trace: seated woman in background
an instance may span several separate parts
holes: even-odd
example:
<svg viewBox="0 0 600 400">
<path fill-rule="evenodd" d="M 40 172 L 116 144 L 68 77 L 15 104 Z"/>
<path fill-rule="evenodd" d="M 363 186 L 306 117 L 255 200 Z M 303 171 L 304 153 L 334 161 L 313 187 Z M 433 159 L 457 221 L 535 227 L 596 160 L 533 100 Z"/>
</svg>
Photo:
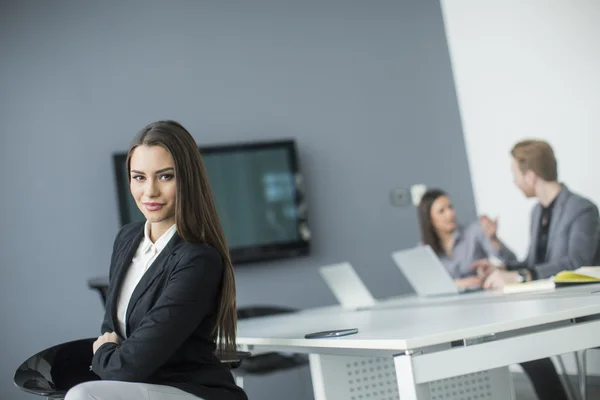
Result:
<svg viewBox="0 0 600 400">
<path fill-rule="evenodd" d="M 464 288 L 481 286 L 486 278 L 485 274 L 477 275 L 475 262 L 495 257 L 504 263 L 516 261 L 516 256 L 497 238 L 497 223 L 484 216 L 464 228 L 457 224 L 455 212 L 451 202 L 446 193 L 437 189 L 426 191 L 421 200 L 419 206 L 419 217 L 421 229 L 422 243 L 431 246 L 455 281 L 457 286 Z M 540 400 L 568 399 L 550 358 L 525 362 L 520 364 L 530 379 Z"/>
<path fill-rule="evenodd" d="M 515 255 L 497 238 L 497 223 L 485 216 L 465 227 L 457 224 L 456 214 L 448 195 L 440 189 L 431 189 L 426 192 L 420 201 L 418 212 L 421 234 L 421 241 L 423 245 L 429 245 L 436 253 L 459 288 L 477 287 L 482 285 L 482 279 L 478 277 L 473 265 L 475 261 L 485 258 L 497 258 L 503 262 L 516 260 Z"/>
</svg>

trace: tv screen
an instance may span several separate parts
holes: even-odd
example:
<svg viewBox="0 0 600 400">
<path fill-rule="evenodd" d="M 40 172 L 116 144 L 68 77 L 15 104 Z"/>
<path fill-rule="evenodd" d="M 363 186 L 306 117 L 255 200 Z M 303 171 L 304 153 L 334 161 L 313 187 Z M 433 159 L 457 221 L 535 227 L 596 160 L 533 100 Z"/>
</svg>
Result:
<svg viewBox="0 0 600 400">
<path fill-rule="evenodd" d="M 294 140 L 274 141 L 200 147 L 218 212 L 226 237 L 234 265 L 305 255 L 309 253 L 310 237 L 302 188 L 303 184 L 298 164 L 298 159 Z M 121 221 L 122 225 L 135 221 L 145 221 L 144 217 L 137 207 L 130 193 L 125 153 L 113 155 Z"/>
</svg>

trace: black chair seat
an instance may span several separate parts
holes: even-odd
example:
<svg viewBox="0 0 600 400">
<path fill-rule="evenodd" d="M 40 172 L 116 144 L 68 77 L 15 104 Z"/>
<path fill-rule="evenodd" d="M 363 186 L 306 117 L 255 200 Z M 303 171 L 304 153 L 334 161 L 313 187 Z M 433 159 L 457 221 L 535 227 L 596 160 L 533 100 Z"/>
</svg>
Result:
<svg viewBox="0 0 600 400">
<path fill-rule="evenodd" d="M 92 345 L 96 338 L 89 338 L 60 344 L 44 350 L 29 358 L 19 366 L 14 376 L 14 384 L 27 393 L 50 398 L 63 398 L 69 389 L 80 383 L 101 379 L 90 369 L 93 354 Z"/>
<path fill-rule="evenodd" d="M 80 383 L 102 379 L 89 368 L 93 357 L 93 343 L 98 338 L 87 338 L 57 345 L 44 350 L 34 355 L 21 364 L 15 373 L 13 380 L 15 385 L 22 390 L 28 393 L 49 398 L 64 398 L 68 390 Z M 235 352 L 220 355 L 219 359 L 230 368 L 238 368 L 243 361 L 250 358 L 251 352 Z"/>
<path fill-rule="evenodd" d="M 245 359 L 243 364 L 239 366 L 238 371 L 242 373 L 258 375 L 262 375 L 270 373 L 294 368 L 308 364 L 308 356 L 301 354 L 290 354 L 271 352 L 268 353 L 257 355 Z"/>
</svg>

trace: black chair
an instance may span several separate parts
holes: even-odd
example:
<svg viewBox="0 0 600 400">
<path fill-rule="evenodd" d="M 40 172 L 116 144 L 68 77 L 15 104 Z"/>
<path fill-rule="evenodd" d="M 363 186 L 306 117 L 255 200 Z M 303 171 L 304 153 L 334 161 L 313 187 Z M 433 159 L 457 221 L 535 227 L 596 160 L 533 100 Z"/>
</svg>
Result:
<svg viewBox="0 0 600 400">
<path fill-rule="evenodd" d="M 14 374 L 14 384 L 27 393 L 46 397 L 50 399 L 63 398 L 69 389 L 80 383 L 101 379 L 90 369 L 92 355 L 92 345 L 96 338 L 89 338 L 60 344 L 44 350 L 34 355 L 21 364 Z"/>
<path fill-rule="evenodd" d="M 96 278 L 88 279 L 88 287 L 93 290 L 96 290 L 100 295 L 103 306 L 106 304 L 108 288 L 109 282 L 108 277 L 100 277 Z"/>
<path fill-rule="evenodd" d="M 309 361 L 307 356 L 303 354 L 289 353 L 269 352 L 250 356 L 245 359 L 243 364 L 234 372 L 238 386 L 243 387 L 243 380 L 245 376 L 256 375 L 264 375 L 307 365 Z M 238 320 L 281 314 L 292 313 L 298 310 L 286 307 L 272 306 L 252 306 L 237 309 Z"/>
<path fill-rule="evenodd" d="M 87 338 L 57 345 L 44 350 L 34 355 L 21 364 L 16 371 L 13 379 L 16 386 L 27 393 L 52 399 L 60 399 L 64 398 L 68 390 L 81 383 L 101 379 L 90 369 L 91 361 L 93 356 L 92 345 L 97 338 Z M 219 360 L 233 369 L 239 367 L 244 359 L 250 357 L 250 352 L 239 352 L 231 354 L 219 354 Z"/>
</svg>

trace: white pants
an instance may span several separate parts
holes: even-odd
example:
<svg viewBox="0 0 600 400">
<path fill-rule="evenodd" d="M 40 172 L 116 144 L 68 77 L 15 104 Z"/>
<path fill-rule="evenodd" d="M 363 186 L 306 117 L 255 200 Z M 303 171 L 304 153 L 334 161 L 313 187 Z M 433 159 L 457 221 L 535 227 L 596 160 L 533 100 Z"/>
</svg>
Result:
<svg viewBox="0 0 600 400">
<path fill-rule="evenodd" d="M 70 389 L 66 395 L 65 400 L 202 400 L 200 398 L 174 387 L 142 383 L 138 383 L 114 381 L 105 381 L 99 380 L 80 384 Z"/>
</svg>

